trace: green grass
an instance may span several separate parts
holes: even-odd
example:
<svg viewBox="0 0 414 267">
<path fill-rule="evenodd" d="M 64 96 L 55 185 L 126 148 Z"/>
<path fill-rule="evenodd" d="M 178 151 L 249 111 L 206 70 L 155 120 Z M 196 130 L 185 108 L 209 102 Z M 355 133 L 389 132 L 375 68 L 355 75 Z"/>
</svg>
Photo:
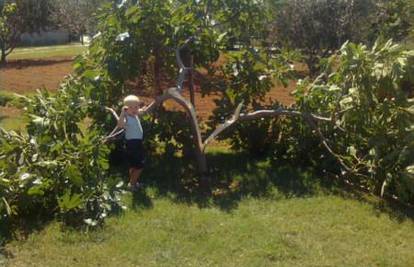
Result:
<svg viewBox="0 0 414 267">
<path fill-rule="evenodd" d="M 129 208 L 123 213 L 109 218 L 103 228 L 86 232 L 65 228 L 58 222 L 54 221 L 47 225 L 37 226 L 26 239 L 10 241 L 4 249 L 8 266 L 414 266 L 414 224 L 407 213 L 380 210 L 376 205 L 377 201 L 357 200 L 353 193 L 348 192 L 323 179 L 319 179 L 308 171 L 302 171 L 265 160 L 251 160 L 248 155 L 235 153 L 212 147 L 208 156 L 210 165 L 215 167 L 212 184 L 214 195 L 208 196 L 186 189 L 190 182 L 184 178 L 188 163 L 180 158 L 154 158 L 142 175 L 147 189 L 132 196 L 128 193 L 124 199 Z"/>
<path fill-rule="evenodd" d="M 26 124 L 25 119 L 22 115 L 21 113 L 20 111 L 19 113 L 17 108 L 11 108 L 9 107 L 13 106 L 13 102 L 15 98 L 14 94 L 8 91 L 4 91 L 0 92 L 0 127 L 1 127 L 7 130 L 24 130 Z"/>
<path fill-rule="evenodd" d="M 33 47 L 17 48 L 9 55 L 7 59 L 10 60 L 35 59 L 40 59 L 56 57 L 71 57 L 76 56 L 87 50 L 87 47 L 79 44 L 71 44 L 67 45 L 46 46 L 42 47 Z"/>
<path fill-rule="evenodd" d="M 25 241 L 14 241 L 7 246 L 8 251 L 14 256 L 9 262 L 10 266 L 212 266 L 414 266 L 414 225 L 410 220 L 401 223 L 391 220 L 388 215 L 377 213 L 371 205 L 339 197 L 325 196 L 276 200 L 248 198 L 241 201 L 237 209 L 228 213 L 215 207 L 205 208 L 179 203 L 166 199 L 153 199 L 151 208 L 131 210 L 121 216 L 109 219 L 104 229 L 87 233 L 61 229 L 58 223 L 53 223 L 42 230 L 33 234 Z"/>
<path fill-rule="evenodd" d="M 6 130 L 13 130 L 17 131 L 26 132 L 26 130 L 25 128 L 27 123 L 26 119 L 22 116 L 9 116 L 0 114 L 0 127 L 5 129 Z"/>
<path fill-rule="evenodd" d="M 20 107 L 17 106 L 16 96 L 13 92 L 6 90 L 0 92 L 0 127 L 1 127 L 7 130 L 14 130 L 25 131 L 25 127 L 28 120 L 23 116 L 23 111 L 20 111 Z M 32 95 L 32 93 L 27 93 L 28 96 Z"/>
</svg>

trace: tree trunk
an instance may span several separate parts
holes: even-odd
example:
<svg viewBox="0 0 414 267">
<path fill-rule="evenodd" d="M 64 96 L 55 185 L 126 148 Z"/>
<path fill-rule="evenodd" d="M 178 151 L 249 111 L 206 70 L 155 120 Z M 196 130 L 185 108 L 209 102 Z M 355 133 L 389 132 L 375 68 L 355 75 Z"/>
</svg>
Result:
<svg viewBox="0 0 414 267">
<path fill-rule="evenodd" d="M 157 95 L 161 95 L 163 92 L 162 93 L 161 82 L 161 59 L 160 50 L 159 48 L 155 48 L 154 51 L 155 60 L 154 67 L 154 74 L 155 86 L 155 90 Z"/>
<path fill-rule="evenodd" d="M 196 146 L 195 150 L 198 166 L 200 177 L 199 184 L 200 188 L 204 193 L 209 194 L 210 192 L 210 178 L 208 174 L 208 167 L 207 163 L 206 154 L 201 150 L 199 146 Z M 195 138 L 195 142 L 197 142 L 196 140 Z"/>
<path fill-rule="evenodd" d="M 190 96 L 190 100 L 195 109 L 196 106 L 195 105 L 195 100 L 194 83 L 194 69 L 193 71 L 194 64 L 194 59 L 193 55 L 190 55 L 190 62 L 189 67 L 191 68 L 189 72 L 189 84 Z"/>
<path fill-rule="evenodd" d="M 307 67 L 308 65 L 309 75 L 310 77 L 314 77 L 318 74 L 320 69 L 319 64 L 319 57 L 316 55 L 311 53 L 307 58 L 306 61 Z"/>
<path fill-rule="evenodd" d="M 6 64 L 6 53 L 5 49 L 2 48 L 1 50 L 1 54 L 0 65 L 1 66 Z"/>
</svg>

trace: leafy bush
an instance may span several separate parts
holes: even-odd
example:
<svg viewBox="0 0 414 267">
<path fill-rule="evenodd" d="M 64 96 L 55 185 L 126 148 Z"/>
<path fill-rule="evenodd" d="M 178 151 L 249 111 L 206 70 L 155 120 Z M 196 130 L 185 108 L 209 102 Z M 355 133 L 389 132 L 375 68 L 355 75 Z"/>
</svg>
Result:
<svg viewBox="0 0 414 267">
<path fill-rule="evenodd" d="M 391 196 L 397 196 L 402 202 L 413 203 L 414 199 L 413 181 L 414 137 L 413 127 L 414 123 L 413 101 L 406 87 L 408 81 L 412 80 L 412 71 L 409 62 L 413 60 L 414 52 L 403 50 L 400 46 L 389 41 L 385 43 L 377 42 L 371 50 L 361 44 L 345 43 L 337 55 L 331 57 L 327 62 L 325 71 L 315 81 L 308 79 L 300 80 L 295 92 L 296 102 L 292 109 L 301 112 L 302 116 L 294 115 L 246 122 L 242 121 L 234 126 L 234 131 L 228 130 L 221 138 L 230 138 L 233 148 L 244 149 L 259 154 L 271 150 L 273 159 L 301 166 L 313 165 L 323 172 L 338 175 L 352 183 L 365 188 L 379 195 L 387 194 Z M 217 102 L 218 106 L 213 117 L 217 122 L 232 113 L 238 103 L 243 100 L 248 104 L 244 111 L 251 111 L 261 109 L 275 109 L 281 106 L 276 103 L 267 106 L 260 103 L 261 97 L 268 89 L 264 83 L 258 88 L 260 74 L 253 75 L 260 66 L 254 65 L 244 73 L 241 67 L 230 60 L 228 70 L 233 70 L 237 75 L 227 75 L 228 79 L 222 99 Z M 323 121 L 308 117 L 310 113 L 325 117 Z"/>
<path fill-rule="evenodd" d="M 11 221 L 15 218 L 27 216 L 36 213 L 44 214 L 48 216 L 56 214 L 65 222 L 74 225 L 84 222 L 92 226 L 100 224 L 113 207 L 119 206 L 119 198 L 115 182 L 109 179 L 107 171 L 109 166 L 107 160 L 109 150 L 102 142 L 102 136 L 97 132 L 93 130 L 82 132 L 79 127 L 85 117 L 86 106 L 85 98 L 79 96 L 79 85 L 75 79 L 68 79 L 56 95 L 52 96 L 45 91 L 40 92 L 32 98 L 21 98 L 22 103 L 26 106 L 26 114 L 30 119 L 27 129 L 27 134 L 18 133 L 11 131 L 0 130 L 0 188 L 1 198 L 0 213 Z"/>
<path fill-rule="evenodd" d="M 312 112 L 332 119 L 331 123 L 320 123 L 320 129 L 325 140 L 332 149 L 345 177 L 355 183 L 364 187 L 377 194 L 387 192 L 391 195 L 396 195 L 404 201 L 414 203 L 414 191 L 411 185 L 413 180 L 412 169 L 414 157 L 414 108 L 413 101 L 402 85 L 410 74 L 407 63 L 414 55 L 413 51 L 405 51 L 399 46 L 389 41 L 383 44 L 377 42 L 371 50 L 365 46 L 348 43 L 341 48 L 339 55 L 331 58 L 329 67 L 326 71 L 327 80 L 314 83 L 307 81 L 302 81 L 298 87 L 296 94 L 298 108 L 305 113 Z"/>
</svg>

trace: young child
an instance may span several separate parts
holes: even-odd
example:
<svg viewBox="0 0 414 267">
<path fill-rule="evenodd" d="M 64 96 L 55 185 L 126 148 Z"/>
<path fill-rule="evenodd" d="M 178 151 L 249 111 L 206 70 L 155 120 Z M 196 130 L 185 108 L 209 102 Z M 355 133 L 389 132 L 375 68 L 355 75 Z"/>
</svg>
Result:
<svg viewBox="0 0 414 267">
<path fill-rule="evenodd" d="M 141 103 L 140 99 L 134 95 L 130 95 L 124 98 L 124 105 L 118 121 L 117 126 L 125 129 L 126 149 L 129 168 L 129 188 L 133 191 L 137 191 L 140 186 L 139 180 L 144 164 L 145 159 L 144 155 L 143 138 L 143 130 L 138 116 L 146 111 L 145 109 L 139 109 Z"/>
</svg>

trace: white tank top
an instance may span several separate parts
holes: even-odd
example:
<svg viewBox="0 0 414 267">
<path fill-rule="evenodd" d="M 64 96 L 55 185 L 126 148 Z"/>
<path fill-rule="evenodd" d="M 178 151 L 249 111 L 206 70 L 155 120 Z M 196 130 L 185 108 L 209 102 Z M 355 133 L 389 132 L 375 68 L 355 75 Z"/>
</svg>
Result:
<svg viewBox="0 0 414 267">
<path fill-rule="evenodd" d="M 125 139 L 129 140 L 134 139 L 143 139 L 143 130 L 138 116 L 133 116 L 126 114 L 126 118 L 125 129 Z"/>
</svg>

